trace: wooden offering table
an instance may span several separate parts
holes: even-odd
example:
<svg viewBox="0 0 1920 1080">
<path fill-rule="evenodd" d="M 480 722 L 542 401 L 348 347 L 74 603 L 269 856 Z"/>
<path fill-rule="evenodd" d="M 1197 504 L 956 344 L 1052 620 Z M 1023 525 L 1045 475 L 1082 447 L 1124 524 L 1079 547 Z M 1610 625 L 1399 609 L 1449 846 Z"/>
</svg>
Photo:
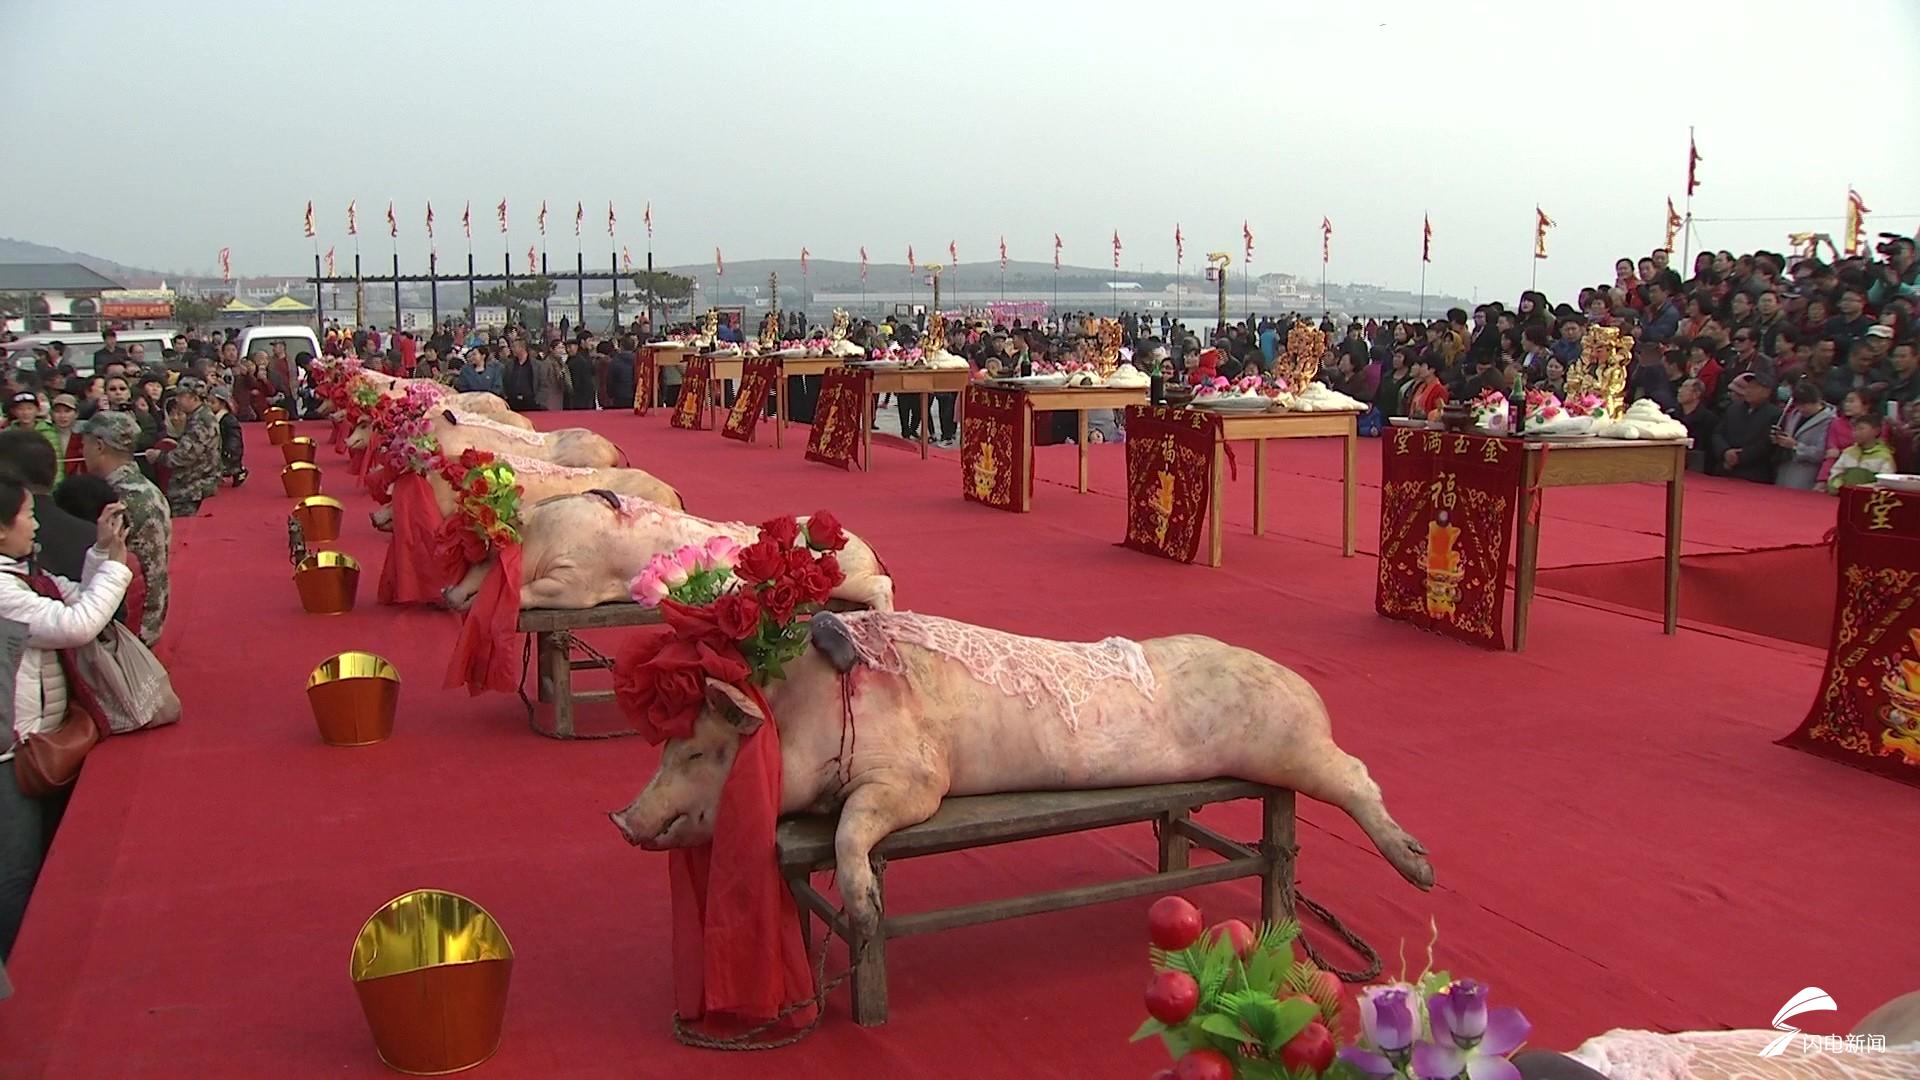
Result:
<svg viewBox="0 0 1920 1080">
<path fill-rule="evenodd" d="M 817 377 L 845 364 L 849 358 L 829 356 L 815 357 L 791 357 L 782 359 L 782 373 L 776 393 L 776 446 L 780 445 L 780 434 L 790 421 L 790 408 L 788 394 L 789 380 L 796 377 Z"/>
<path fill-rule="evenodd" d="M 1015 382 L 1006 383 L 992 382 L 995 387 L 1017 390 L 1026 396 L 1031 413 L 1070 411 L 1076 413 L 1076 442 L 1078 454 L 1078 492 L 1085 494 L 1088 488 L 1088 412 L 1098 410 L 1123 410 L 1129 406 L 1148 404 L 1149 389 L 1145 386 L 1134 388 L 1103 387 L 1028 387 Z"/>
<path fill-rule="evenodd" d="M 886 862 L 1150 820 L 1158 825 L 1158 871 L 1146 876 L 912 914 L 883 914 L 877 936 L 864 941 L 831 901 L 814 888 L 808 875 L 835 867 L 837 815 L 802 815 L 781 820 L 776 835 L 777 861 L 798 903 L 810 950 L 814 915 L 847 943 L 855 961 L 851 979 L 854 1020 L 864 1026 L 878 1026 L 888 1019 L 886 944 L 889 939 L 1062 910 L 1245 877 L 1261 878 L 1261 919 L 1275 919 L 1294 914 L 1295 798 L 1294 792 L 1231 779 L 1100 790 L 1006 794 L 947 798 L 928 821 L 889 834 L 872 851 L 873 872 L 883 897 Z M 1257 846 L 1232 840 L 1191 820 L 1189 814 L 1203 805 L 1256 797 L 1263 801 L 1262 834 Z M 1196 843 L 1226 860 L 1190 868 L 1187 855 Z"/>
<path fill-rule="evenodd" d="M 869 385 L 870 400 L 868 408 L 862 410 L 862 471 L 871 468 L 871 439 L 874 420 L 872 402 L 884 394 L 918 394 L 920 408 L 919 443 L 922 460 L 929 457 L 930 409 L 931 395 L 938 393 L 962 393 L 969 384 L 971 374 L 968 368 L 917 368 L 892 365 L 864 366 L 872 375 Z"/>
<path fill-rule="evenodd" d="M 1223 533 L 1223 502 L 1226 474 L 1226 443 L 1251 439 L 1254 447 L 1253 535 L 1265 534 L 1267 441 L 1274 439 L 1334 437 L 1344 438 L 1343 471 L 1343 556 L 1352 557 L 1355 553 L 1357 412 L 1287 412 L 1239 413 L 1223 410 L 1218 413 L 1222 422 L 1222 437 L 1215 447 L 1212 474 L 1213 497 L 1210 510 L 1209 565 L 1218 568 L 1222 563 Z"/>
<path fill-rule="evenodd" d="M 645 359 L 650 357 L 653 364 L 653 375 L 637 388 L 637 393 L 641 399 L 639 404 L 647 408 L 657 407 L 660 403 L 660 372 L 664 367 L 683 368 L 686 358 L 697 354 L 697 350 L 677 343 L 664 342 L 643 344 L 641 348 L 641 362 L 636 365 L 636 375 L 645 368 Z"/>
<path fill-rule="evenodd" d="M 1652 441 L 1587 438 L 1573 440 L 1527 441 L 1525 465 L 1519 492 L 1515 584 L 1516 595 L 1512 626 L 1512 650 L 1521 651 L 1526 645 L 1530 605 L 1535 592 L 1539 533 L 1539 489 L 1551 487 L 1647 483 L 1666 484 L 1664 633 L 1677 634 L 1679 578 L 1686 455 L 1692 440 Z"/>
</svg>

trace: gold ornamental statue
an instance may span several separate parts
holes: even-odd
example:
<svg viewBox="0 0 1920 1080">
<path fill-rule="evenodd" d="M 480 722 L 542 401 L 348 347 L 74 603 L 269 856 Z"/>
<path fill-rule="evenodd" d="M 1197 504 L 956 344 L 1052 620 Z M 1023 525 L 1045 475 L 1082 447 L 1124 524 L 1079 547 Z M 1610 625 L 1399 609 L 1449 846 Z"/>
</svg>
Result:
<svg viewBox="0 0 1920 1080">
<path fill-rule="evenodd" d="M 1627 380 L 1633 354 L 1633 340 L 1611 327 L 1591 326 L 1583 336 L 1581 357 L 1567 372 L 1565 401 L 1572 402 L 1589 393 L 1601 397 L 1606 417 L 1617 420 L 1624 416 Z"/>
<path fill-rule="evenodd" d="M 944 350 L 947 346 L 947 322 L 943 315 L 935 312 L 929 314 L 926 329 L 922 338 L 922 352 L 923 356 L 936 350 Z"/>
<path fill-rule="evenodd" d="M 1272 372 L 1277 379 L 1283 379 L 1289 392 L 1298 393 L 1315 379 L 1327 350 L 1326 335 L 1317 328 L 1303 321 L 1297 323 L 1289 333 L 1284 350 L 1275 359 Z"/>
<path fill-rule="evenodd" d="M 1122 329 L 1117 320 L 1101 318 L 1094 325 L 1094 335 L 1097 345 L 1095 350 L 1094 363 L 1102 381 L 1111 376 L 1119 366 L 1123 335 Z"/>
<path fill-rule="evenodd" d="M 716 338 L 717 334 L 719 315 L 717 308 L 709 308 L 702 318 L 701 325 L 701 333 L 710 343 Z"/>
<path fill-rule="evenodd" d="M 835 342 L 845 340 L 848 335 L 850 324 L 850 314 L 843 309 L 835 308 L 833 314 L 829 340 Z"/>
<path fill-rule="evenodd" d="M 759 332 L 759 341 L 762 351 L 768 351 L 778 347 L 780 340 L 780 326 L 778 314 L 770 310 L 763 318 Z"/>
</svg>

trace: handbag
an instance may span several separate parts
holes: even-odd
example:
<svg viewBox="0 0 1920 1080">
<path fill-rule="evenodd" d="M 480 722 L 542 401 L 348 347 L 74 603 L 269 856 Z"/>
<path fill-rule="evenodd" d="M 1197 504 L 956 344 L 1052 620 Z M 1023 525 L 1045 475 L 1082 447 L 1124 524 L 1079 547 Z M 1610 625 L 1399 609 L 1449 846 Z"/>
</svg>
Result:
<svg viewBox="0 0 1920 1080">
<path fill-rule="evenodd" d="M 13 763 L 17 787 L 23 796 L 30 798 L 44 798 L 70 786 L 77 777 L 87 754 L 100 739 L 98 725 L 84 709 L 73 705 L 59 728 L 26 736 L 15 745 Z"/>
<path fill-rule="evenodd" d="M 112 621 L 94 641 L 74 650 L 74 666 L 79 679 L 91 693 L 96 707 L 112 733 L 122 733 L 176 723 L 183 709 L 164 667 L 138 637 L 119 621 Z"/>
</svg>

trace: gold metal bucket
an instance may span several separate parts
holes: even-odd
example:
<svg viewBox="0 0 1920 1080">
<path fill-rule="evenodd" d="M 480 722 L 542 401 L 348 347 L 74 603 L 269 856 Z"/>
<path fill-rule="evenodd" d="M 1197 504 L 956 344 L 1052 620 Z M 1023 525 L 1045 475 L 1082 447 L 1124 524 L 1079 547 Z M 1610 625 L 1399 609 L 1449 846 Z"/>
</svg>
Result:
<svg viewBox="0 0 1920 1080">
<path fill-rule="evenodd" d="M 310 462 L 296 462 L 286 466 L 281 475 L 285 494 L 290 498 L 302 499 L 320 494 L 322 475 L 318 466 Z"/>
<path fill-rule="evenodd" d="M 308 554 L 296 567 L 294 579 L 303 609 L 309 613 L 322 614 L 343 614 L 353 609 L 361 567 L 351 556 L 335 551 L 320 551 Z"/>
<path fill-rule="evenodd" d="M 337 540 L 340 534 L 343 518 L 343 506 L 337 499 L 323 495 L 316 495 L 302 499 L 292 512 L 292 516 L 300 526 L 303 538 L 309 542 L 325 542 Z"/>
<path fill-rule="evenodd" d="M 266 428 L 268 440 L 271 444 L 277 446 L 282 445 L 294 437 L 294 427 L 290 422 L 283 420 L 268 423 Z"/>
<path fill-rule="evenodd" d="M 289 415 L 286 409 L 281 407 L 271 407 L 264 411 L 262 418 L 268 425 L 289 421 Z"/>
<path fill-rule="evenodd" d="M 317 455 L 317 448 L 312 438 L 305 436 L 295 436 L 280 444 L 285 463 L 290 465 L 296 463 L 314 463 Z"/>
<path fill-rule="evenodd" d="M 439 890 L 411 891 L 385 904 L 368 919 L 355 940 L 350 957 L 350 975 L 381 1059 L 391 1068 L 412 1075 L 440 1075 L 466 1070 L 487 1061 L 497 1050 L 501 1039 L 514 953 L 503 930 L 487 911 L 466 897 Z"/>
<path fill-rule="evenodd" d="M 392 663 L 377 655 L 359 650 L 335 655 L 314 668 L 305 689 L 323 742 L 336 746 L 362 746 L 382 742 L 391 737 L 400 689 L 400 676 Z"/>
</svg>

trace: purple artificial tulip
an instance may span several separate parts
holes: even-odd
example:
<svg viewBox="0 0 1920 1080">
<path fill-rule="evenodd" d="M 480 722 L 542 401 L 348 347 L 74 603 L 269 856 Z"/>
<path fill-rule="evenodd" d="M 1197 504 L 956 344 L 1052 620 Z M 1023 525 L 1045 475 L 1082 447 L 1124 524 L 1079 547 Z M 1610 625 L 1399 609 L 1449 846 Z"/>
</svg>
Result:
<svg viewBox="0 0 1920 1080">
<path fill-rule="evenodd" d="M 1488 1019 L 1486 986 L 1474 979 L 1455 980 L 1445 990 L 1429 997 L 1428 1004 L 1435 1040 L 1449 1041 L 1462 1049 L 1470 1049 L 1477 1045 L 1486 1032 Z"/>
<path fill-rule="evenodd" d="M 1396 1067 L 1388 1058 L 1376 1052 L 1356 1047 L 1345 1047 L 1338 1050 L 1338 1059 L 1344 1062 L 1373 1080 L 1383 1080 L 1397 1075 Z"/>
<path fill-rule="evenodd" d="M 1387 1055 L 1404 1053 L 1419 1035 L 1413 988 L 1402 985 L 1370 987 L 1362 994 L 1359 1004 L 1364 1034 L 1371 1046 Z"/>
<path fill-rule="evenodd" d="M 1422 1042 L 1414 1047 L 1411 1059 L 1413 1080 L 1454 1080 L 1467 1071 L 1467 1063 L 1465 1057 L 1458 1049 L 1450 1045 Z"/>
</svg>

